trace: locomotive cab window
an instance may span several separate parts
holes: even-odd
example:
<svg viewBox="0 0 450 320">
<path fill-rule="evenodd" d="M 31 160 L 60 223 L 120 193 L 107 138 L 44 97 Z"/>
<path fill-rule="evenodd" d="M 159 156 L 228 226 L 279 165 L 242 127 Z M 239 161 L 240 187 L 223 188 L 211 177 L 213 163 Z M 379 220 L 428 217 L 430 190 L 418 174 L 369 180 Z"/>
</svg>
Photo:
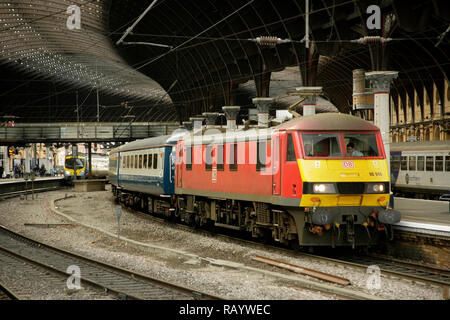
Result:
<svg viewBox="0 0 450 320">
<path fill-rule="evenodd" d="M 287 139 L 286 162 L 287 161 L 296 161 L 297 159 L 296 157 L 294 144 L 292 135 L 293 134 L 289 133 Z M 306 156 L 310 156 L 313 154 L 308 154 L 306 147 L 305 150 L 305 154 Z"/>
<path fill-rule="evenodd" d="M 376 157 L 380 156 L 377 144 L 376 135 L 374 134 L 345 134 L 344 137 L 345 144 L 347 148 L 347 155 L 349 156 L 372 157 Z"/>
<path fill-rule="evenodd" d="M 303 146 L 305 153 L 305 155 L 309 155 L 315 157 L 338 157 L 342 156 L 341 147 L 340 149 L 338 134 L 302 134 L 303 142 Z"/>
</svg>

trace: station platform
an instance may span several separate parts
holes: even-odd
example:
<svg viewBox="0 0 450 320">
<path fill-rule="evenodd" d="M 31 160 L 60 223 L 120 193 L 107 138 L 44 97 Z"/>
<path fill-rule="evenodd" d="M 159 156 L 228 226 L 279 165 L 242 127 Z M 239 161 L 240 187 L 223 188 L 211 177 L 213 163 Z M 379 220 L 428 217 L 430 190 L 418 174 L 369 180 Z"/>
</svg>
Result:
<svg viewBox="0 0 450 320">
<path fill-rule="evenodd" d="M 402 219 L 399 223 L 395 225 L 395 229 L 412 232 L 441 236 L 450 237 L 450 210 L 448 201 L 440 201 L 405 198 L 395 198 L 394 201 L 396 210 L 400 211 L 402 215 Z"/>
<path fill-rule="evenodd" d="M 25 181 L 23 177 L 21 178 L 6 178 L 0 179 L 0 184 L 17 183 L 23 182 Z M 36 177 L 34 181 L 43 181 L 50 180 L 48 181 L 55 180 L 59 180 L 64 179 L 64 176 L 56 176 L 52 177 Z M 29 182 L 31 182 L 30 178 L 28 181 Z"/>
</svg>

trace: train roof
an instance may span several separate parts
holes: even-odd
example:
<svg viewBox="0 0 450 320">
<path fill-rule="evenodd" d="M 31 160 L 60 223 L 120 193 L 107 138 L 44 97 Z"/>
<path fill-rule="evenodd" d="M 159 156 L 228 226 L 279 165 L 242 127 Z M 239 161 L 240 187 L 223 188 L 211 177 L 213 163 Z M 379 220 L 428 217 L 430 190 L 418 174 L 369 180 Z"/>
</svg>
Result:
<svg viewBox="0 0 450 320">
<path fill-rule="evenodd" d="M 380 129 L 372 123 L 355 116 L 339 113 L 321 113 L 313 115 L 296 118 L 282 124 L 277 128 L 280 130 L 285 130 L 322 131 L 339 131 L 343 130 L 356 131 L 377 131 Z"/>
<path fill-rule="evenodd" d="M 130 150 L 134 150 L 147 148 L 151 147 L 162 146 L 175 145 L 180 137 L 186 134 L 188 131 L 184 129 L 174 131 L 171 135 L 167 135 L 149 138 L 142 139 L 130 142 L 126 144 L 120 146 L 111 150 L 111 153 L 122 152 Z"/>
<path fill-rule="evenodd" d="M 450 140 L 444 140 L 442 141 L 429 141 L 407 142 L 396 142 L 390 144 L 390 151 L 398 152 L 401 151 L 429 151 L 433 150 L 438 151 L 450 151 Z"/>
</svg>

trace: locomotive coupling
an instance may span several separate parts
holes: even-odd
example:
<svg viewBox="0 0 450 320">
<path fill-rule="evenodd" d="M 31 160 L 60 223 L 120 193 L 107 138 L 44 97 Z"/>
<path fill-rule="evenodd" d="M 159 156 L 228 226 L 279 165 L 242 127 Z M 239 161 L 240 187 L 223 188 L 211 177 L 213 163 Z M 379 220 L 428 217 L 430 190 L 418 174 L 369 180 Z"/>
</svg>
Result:
<svg viewBox="0 0 450 320">
<path fill-rule="evenodd" d="M 354 216 L 356 224 L 368 223 L 368 225 L 373 226 L 376 219 L 383 224 L 391 224 L 398 223 L 401 219 L 401 215 L 399 211 L 390 208 L 368 207 L 316 207 L 316 210 L 311 215 L 313 225 L 331 225 L 337 222 L 341 222 L 343 218 L 348 215 Z M 366 221 L 371 216 L 373 220 Z"/>
<path fill-rule="evenodd" d="M 378 219 L 381 223 L 386 224 L 391 224 L 398 223 L 401 219 L 401 213 L 398 211 L 391 209 L 379 209 L 378 214 Z"/>
</svg>

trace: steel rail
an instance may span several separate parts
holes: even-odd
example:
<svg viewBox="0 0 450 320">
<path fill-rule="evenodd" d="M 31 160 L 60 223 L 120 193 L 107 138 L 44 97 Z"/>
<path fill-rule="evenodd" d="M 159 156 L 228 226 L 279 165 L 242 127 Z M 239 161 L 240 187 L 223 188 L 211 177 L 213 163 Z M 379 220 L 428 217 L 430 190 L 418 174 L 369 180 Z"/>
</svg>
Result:
<svg viewBox="0 0 450 320">
<path fill-rule="evenodd" d="M 9 288 L 2 283 L 0 281 L 0 300 L 20 300 L 20 297 Z"/>
<path fill-rule="evenodd" d="M 0 245 L 0 249 L 7 251 L 12 255 L 56 272 L 69 276 L 66 272 L 67 265 L 77 265 L 84 271 L 80 280 L 85 283 L 102 288 L 116 294 L 121 298 L 142 300 L 147 299 L 180 299 L 187 300 L 194 299 L 221 300 L 223 298 L 212 295 L 190 288 L 183 287 L 179 285 L 137 273 L 129 270 L 91 259 L 60 249 L 45 244 L 14 232 L 0 225 L 0 241 L 3 234 L 8 236 L 16 244 L 10 245 L 10 248 L 6 248 L 5 244 Z M 27 256 L 25 248 L 30 249 L 34 249 L 33 253 L 34 257 Z M 35 251 L 41 251 L 37 256 Z"/>
<path fill-rule="evenodd" d="M 243 243 L 250 244 L 261 249 L 267 250 L 269 248 L 289 255 L 293 257 L 305 256 L 318 261 L 322 261 L 339 265 L 343 265 L 359 269 L 367 270 L 368 266 L 377 265 L 380 269 L 382 275 L 410 280 L 411 281 L 433 285 L 441 288 L 444 299 L 450 298 L 450 270 L 443 269 L 424 265 L 419 265 L 409 261 L 401 261 L 390 258 L 391 262 L 387 263 L 386 258 L 374 257 L 375 256 L 345 257 L 333 258 L 329 256 L 303 252 L 279 246 L 261 243 L 256 240 L 248 240 L 224 234 L 216 233 L 202 229 L 200 230 L 183 224 L 175 223 L 176 227 L 192 232 L 202 233 L 206 235 L 236 241 Z M 173 225 L 175 225 L 161 218 L 138 211 L 132 208 L 127 208 L 160 222 Z"/>
</svg>

